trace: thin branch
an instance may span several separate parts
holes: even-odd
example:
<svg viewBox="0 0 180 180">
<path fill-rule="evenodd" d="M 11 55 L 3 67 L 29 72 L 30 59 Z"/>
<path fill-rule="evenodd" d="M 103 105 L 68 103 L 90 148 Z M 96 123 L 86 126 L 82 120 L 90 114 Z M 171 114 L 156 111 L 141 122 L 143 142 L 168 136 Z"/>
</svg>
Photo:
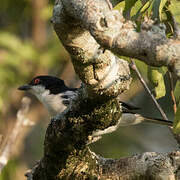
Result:
<svg viewBox="0 0 180 180">
<path fill-rule="evenodd" d="M 106 0 L 106 1 L 108 5 L 110 10 L 114 9 L 113 8 L 113 7 L 110 1 L 108 0 Z"/>
<path fill-rule="evenodd" d="M 0 147 L 2 145 L 3 139 L 3 135 L 1 133 L 0 135 Z"/>
<path fill-rule="evenodd" d="M 22 100 L 22 104 L 20 109 L 17 113 L 17 120 L 11 134 L 9 136 L 6 144 L 1 151 L 0 162 L 0 172 L 1 174 L 2 170 L 8 162 L 9 159 L 12 153 L 13 149 L 13 147 L 17 139 L 17 138 L 21 131 L 25 121 L 27 122 L 26 114 L 28 113 L 29 109 L 30 102 L 31 102 L 29 98 L 28 97 L 24 97 Z"/>
<path fill-rule="evenodd" d="M 140 81 L 143 85 L 143 86 L 148 93 L 151 97 L 157 108 L 161 114 L 164 119 L 167 120 L 168 120 L 167 116 L 166 115 L 156 100 L 148 87 L 146 83 L 142 77 L 138 69 L 137 68 L 135 63 L 134 60 L 131 59 L 131 63 L 130 66 L 136 73 L 137 74 Z M 171 85 L 171 96 L 174 103 L 174 112 L 176 112 L 176 103 L 173 91 L 173 86 L 172 75 L 170 71 L 169 70 L 170 85 L 171 83 L 170 87 Z M 170 132 L 171 132 L 178 144 L 180 144 L 180 136 L 174 133 L 172 127 L 169 127 Z"/>
<path fill-rule="evenodd" d="M 140 81 L 144 87 L 145 89 L 148 93 L 152 99 L 157 108 L 164 119 L 164 120 L 168 120 L 167 116 L 166 115 L 161 107 L 157 101 L 154 96 L 151 92 L 146 83 L 142 77 L 138 69 L 137 68 L 135 63 L 134 60 L 131 59 L 130 67 L 135 71 Z"/>
<path fill-rule="evenodd" d="M 170 89 L 171 97 L 173 102 L 173 106 L 174 114 L 175 114 L 177 110 L 177 106 L 174 94 L 174 88 L 172 74 L 169 70 L 168 72 L 170 83 Z"/>
</svg>

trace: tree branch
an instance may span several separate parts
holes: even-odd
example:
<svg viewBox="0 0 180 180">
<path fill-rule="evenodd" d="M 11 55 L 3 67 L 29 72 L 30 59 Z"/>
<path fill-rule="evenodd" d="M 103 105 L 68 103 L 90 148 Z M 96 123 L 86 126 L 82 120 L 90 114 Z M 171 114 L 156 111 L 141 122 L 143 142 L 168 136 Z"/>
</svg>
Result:
<svg viewBox="0 0 180 180">
<path fill-rule="evenodd" d="M 68 13 L 68 16 L 72 17 L 82 24 L 91 34 L 101 46 L 110 50 L 115 53 L 120 55 L 129 57 L 136 58 L 150 65 L 155 66 L 170 66 L 175 73 L 180 79 L 180 41 L 177 39 L 167 39 L 165 33 L 165 26 L 162 24 L 157 24 L 154 21 L 147 19 L 142 24 L 140 32 L 137 32 L 137 27 L 133 22 L 129 21 L 125 21 L 121 13 L 115 10 L 110 10 L 108 5 L 106 1 L 102 1 L 98 0 L 95 1 L 91 0 L 85 0 L 83 1 L 79 0 L 75 1 L 71 0 L 63 0 L 62 2 L 63 6 Z M 59 9 L 55 7 L 54 11 L 54 15 L 58 13 Z M 59 23 L 55 20 L 54 18 L 54 23 Z M 60 4 L 58 0 L 56 4 Z"/>
<path fill-rule="evenodd" d="M 114 179 L 130 180 L 135 179 L 156 179 L 160 180 L 169 179 L 174 180 L 179 178 L 179 176 L 174 173 L 176 171 L 180 164 L 180 153 L 178 150 L 177 152 L 167 153 L 163 153 L 147 152 L 142 154 L 138 154 L 131 157 L 122 158 L 119 160 L 109 159 L 105 159 L 101 157 L 99 159 L 99 163 L 103 173 L 101 177 L 101 179 L 109 179 L 107 178 Z"/>
<path fill-rule="evenodd" d="M 26 117 L 26 115 L 28 112 L 30 103 L 30 99 L 26 97 L 25 96 L 22 100 L 22 106 L 18 112 L 17 113 L 17 120 L 11 134 L 9 136 L 7 140 L 7 142 L 3 148 L 2 147 L 0 158 L 0 174 L 2 170 L 6 165 L 7 164 L 10 157 L 13 151 L 14 146 L 14 142 L 15 144 L 17 138 L 21 131 L 23 126 L 28 124 L 32 124 L 31 123 L 27 123 L 28 121 Z"/>
<path fill-rule="evenodd" d="M 102 48 L 91 35 L 82 25 L 82 23 L 71 17 L 67 14 L 61 1 L 57 1 L 54 10 L 54 14 L 52 20 L 55 30 L 59 38 L 62 42 L 65 47 L 70 54 L 72 58 L 72 62 L 74 66 L 76 72 L 82 81 L 87 85 L 87 89 L 89 94 L 101 97 L 105 96 L 108 97 L 114 97 L 118 95 L 124 91 L 124 90 L 128 89 L 131 81 L 129 67 L 127 62 L 121 59 L 120 59 L 109 51 Z"/>
<path fill-rule="evenodd" d="M 131 60 L 130 66 L 136 73 L 144 88 L 147 92 L 153 101 L 155 105 L 160 113 L 164 120 L 168 120 L 168 119 L 165 113 L 157 101 L 154 96 L 151 92 L 146 83 L 142 77 L 138 69 L 137 68 L 135 63 L 134 60 Z"/>
</svg>

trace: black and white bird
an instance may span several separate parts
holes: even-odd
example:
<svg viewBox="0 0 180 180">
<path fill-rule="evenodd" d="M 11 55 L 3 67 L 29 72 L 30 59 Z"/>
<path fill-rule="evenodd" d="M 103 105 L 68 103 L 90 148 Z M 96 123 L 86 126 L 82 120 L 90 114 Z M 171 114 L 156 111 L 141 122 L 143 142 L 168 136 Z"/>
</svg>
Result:
<svg viewBox="0 0 180 180">
<path fill-rule="evenodd" d="M 35 95 L 39 100 L 47 109 L 49 112 L 51 116 L 55 116 L 58 114 L 62 113 L 71 103 L 73 98 L 77 97 L 77 88 L 70 88 L 65 85 L 64 81 L 56 77 L 50 76 L 36 76 L 38 77 L 33 78 L 31 82 L 28 84 L 19 87 L 18 89 L 20 90 L 27 91 Z M 172 122 L 161 119 L 145 117 L 141 115 L 134 112 L 137 108 L 133 106 L 123 102 L 119 102 L 121 103 L 122 111 L 122 115 L 117 125 L 108 128 L 104 131 L 97 131 L 97 133 L 94 133 L 94 136 L 98 136 L 104 134 L 109 133 L 116 130 L 118 126 L 125 126 L 137 124 L 142 122 L 144 122 L 142 121 L 155 123 L 170 126 L 172 126 Z"/>
<path fill-rule="evenodd" d="M 71 101 L 77 94 L 77 88 L 70 88 L 65 85 L 64 81 L 56 77 L 52 76 L 38 76 L 34 78 L 28 84 L 21 86 L 18 89 L 20 90 L 27 91 L 36 96 L 41 103 L 46 107 L 48 111 L 51 116 L 56 116 L 56 115 L 61 113 L 62 112 L 70 105 Z"/>
</svg>

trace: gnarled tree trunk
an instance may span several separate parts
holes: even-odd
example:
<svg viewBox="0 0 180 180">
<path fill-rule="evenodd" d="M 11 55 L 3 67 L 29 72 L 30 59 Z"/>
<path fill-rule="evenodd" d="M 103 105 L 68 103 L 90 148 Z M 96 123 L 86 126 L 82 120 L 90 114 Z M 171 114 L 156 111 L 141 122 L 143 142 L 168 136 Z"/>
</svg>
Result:
<svg viewBox="0 0 180 180">
<path fill-rule="evenodd" d="M 44 156 L 33 168 L 27 175 L 28 179 L 38 180 L 65 179 L 165 179 L 178 179 L 179 174 L 180 156 L 180 152 L 164 153 L 146 153 L 116 160 L 114 159 L 106 159 L 97 155 L 89 150 L 88 143 L 93 141 L 92 133 L 98 129 L 102 130 L 109 127 L 117 124 L 121 114 L 121 108 L 117 96 L 121 93 L 129 88 L 131 78 L 128 63 L 124 60 L 117 57 L 114 53 L 124 56 L 131 57 L 139 59 L 147 64 L 155 66 L 168 66 L 180 79 L 180 42 L 176 39 L 167 39 L 165 35 L 165 29 L 163 25 L 156 25 L 151 21 L 144 22 L 140 32 L 137 32 L 134 22 L 129 21 L 125 21 L 121 13 L 111 8 L 111 3 L 107 0 L 56 0 L 52 20 L 55 30 L 59 38 L 71 56 L 73 65 L 76 72 L 83 83 L 78 96 L 72 103 L 68 109 L 57 117 L 53 118 L 47 129 L 44 145 Z"/>
</svg>

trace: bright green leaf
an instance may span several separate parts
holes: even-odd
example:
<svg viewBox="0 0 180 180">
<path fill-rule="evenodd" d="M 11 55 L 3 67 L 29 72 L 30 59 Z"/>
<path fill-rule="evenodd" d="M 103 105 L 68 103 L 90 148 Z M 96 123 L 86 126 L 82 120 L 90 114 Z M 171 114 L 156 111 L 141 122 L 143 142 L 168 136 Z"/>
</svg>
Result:
<svg viewBox="0 0 180 180">
<path fill-rule="evenodd" d="M 149 7 L 151 3 L 151 1 L 147 1 L 142 7 L 140 11 L 142 13 L 144 13 Z"/>
<path fill-rule="evenodd" d="M 172 14 L 176 21 L 176 22 L 180 23 L 180 1 L 178 0 L 171 0 L 170 3 L 169 7 L 168 8 L 168 9 Z"/>
<path fill-rule="evenodd" d="M 163 18 L 163 15 L 162 11 L 167 1 L 168 0 L 161 0 L 159 8 L 159 17 L 161 22 Z"/>
<path fill-rule="evenodd" d="M 155 95 L 156 99 L 158 99 L 166 95 L 166 90 L 164 82 L 164 73 L 165 75 L 164 69 L 155 67 L 148 66 L 148 78 L 151 83 L 153 86 L 155 90 Z"/>
<path fill-rule="evenodd" d="M 142 5 L 141 0 L 138 0 L 134 6 L 133 6 L 131 10 L 131 15 L 130 13 L 131 17 L 131 18 L 136 14 L 138 13 L 136 12 L 140 11 L 138 10 L 142 8 Z"/>
<path fill-rule="evenodd" d="M 123 13 L 125 17 L 130 17 L 130 13 L 132 8 L 135 4 L 137 0 L 125 0 L 125 7 Z"/>
<path fill-rule="evenodd" d="M 125 5 L 125 1 L 123 1 L 119 3 L 113 8 L 116 10 L 121 11 L 119 10 L 124 9 Z"/>
<path fill-rule="evenodd" d="M 175 98 L 177 103 L 178 102 L 180 101 L 180 81 L 177 81 L 174 92 Z"/>
<path fill-rule="evenodd" d="M 150 6 L 152 2 L 153 1 L 147 1 L 144 5 L 140 7 L 138 11 L 136 12 L 132 18 L 133 20 L 137 20 L 137 18 L 141 15 L 142 15 L 147 11 Z"/>
<path fill-rule="evenodd" d="M 175 117 L 173 124 L 173 132 L 177 134 L 179 134 L 180 132 L 180 103 L 179 103 L 177 111 Z"/>
</svg>

